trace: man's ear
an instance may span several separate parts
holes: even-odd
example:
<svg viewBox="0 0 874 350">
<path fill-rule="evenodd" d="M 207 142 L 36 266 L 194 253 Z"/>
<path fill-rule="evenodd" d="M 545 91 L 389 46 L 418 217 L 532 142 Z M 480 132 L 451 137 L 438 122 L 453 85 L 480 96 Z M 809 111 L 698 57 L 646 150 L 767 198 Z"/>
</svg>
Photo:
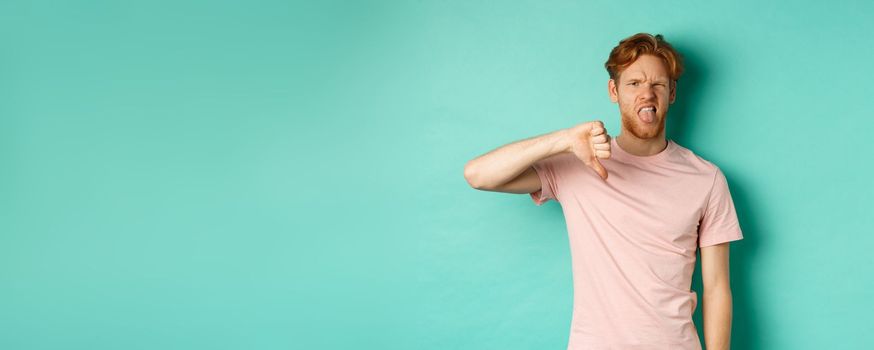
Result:
<svg viewBox="0 0 874 350">
<path fill-rule="evenodd" d="M 675 81 L 672 82 L 672 87 L 669 98 L 669 103 L 672 104 L 674 103 L 676 96 L 677 82 Z"/>
<path fill-rule="evenodd" d="M 618 102 L 618 92 L 617 88 L 618 88 L 614 79 L 609 79 L 608 84 L 608 88 L 609 96 L 611 100 L 614 104 Z"/>
</svg>

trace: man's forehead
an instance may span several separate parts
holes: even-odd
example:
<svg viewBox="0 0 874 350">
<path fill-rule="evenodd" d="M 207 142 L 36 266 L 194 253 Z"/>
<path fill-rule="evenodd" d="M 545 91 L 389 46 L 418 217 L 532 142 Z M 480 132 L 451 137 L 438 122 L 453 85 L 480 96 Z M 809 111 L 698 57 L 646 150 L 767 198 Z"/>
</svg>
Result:
<svg viewBox="0 0 874 350">
<path fill-rule="evenodd" d="M 647 78 L 652 79 L 667 79 L 669 78 L 665 63 L 660 59 L 651 55 L 642 55 L 620 73 L 620 80 L 633 79 L 643 79 Z"/>
<path fill-rule="evenodd" d="M 656 69 L 643 69 L 636 67 L 630 67 L 620 73 L 620 80 L 630 80 L 634 79 L 641 80 L 647 79 L 654 80 L 668 80 L 669 78 L 666 72 Z"/>
</svg>

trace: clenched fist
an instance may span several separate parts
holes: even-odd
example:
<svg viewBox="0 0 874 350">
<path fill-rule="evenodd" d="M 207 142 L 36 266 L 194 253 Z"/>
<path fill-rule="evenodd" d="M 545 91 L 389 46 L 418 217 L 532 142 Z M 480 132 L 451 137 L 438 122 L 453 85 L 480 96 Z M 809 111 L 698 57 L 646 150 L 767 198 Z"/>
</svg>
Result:
<svg viewBox="0 0 874 350">
<path fill-rule="evenodd" d="M 598 159 L 608 159 L 611 154 L 610 136 L 607 134 L 602 122 L 597 120 L 577 125 L 566 130 L 571 152 L 572 152 L 582 161 L 596 172 L 602 179 L 606 180 L 608 176 L 607 172 Z"/>
</svg>

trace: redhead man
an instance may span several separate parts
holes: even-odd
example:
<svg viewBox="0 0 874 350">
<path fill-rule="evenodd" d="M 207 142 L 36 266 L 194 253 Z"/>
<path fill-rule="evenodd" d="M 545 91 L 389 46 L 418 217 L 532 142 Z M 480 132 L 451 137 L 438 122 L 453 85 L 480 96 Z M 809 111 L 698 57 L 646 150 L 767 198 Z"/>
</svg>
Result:
<svg viewBox="0 0 874 350">
<path fill-rule="evenodd" d="M 683 71 L 682 57 L 662 36 L 639 33 L 623 40 L 613 49 L 605 65 L 609 75 L 608 88 L 609 98 L 620 107 L 621 131 L 615 138 L 609 135 L 601 121 L 596 120 L 505 145 L 467 162 L 463 174 L 472 187 L 481 190 L 528 194 L 538 206 L 551 199 L 560 203 L 566 221 L 573 263 L 574 303 L 568 349 L 701 349 L 701 342 L 692 315 L 698 303 L 698 295 L 690 289 L 697 253 L 700 249 L 703 286 L 704 339 L 708 350 L 729 349 L 732 312 L 732 300 L 729 278 L 729 243 L 743 238 L 725 176 L 718 167 L 665 136 L 665 123 L 669 107 L 675 100 L 678 80 Z"/>
</svg>

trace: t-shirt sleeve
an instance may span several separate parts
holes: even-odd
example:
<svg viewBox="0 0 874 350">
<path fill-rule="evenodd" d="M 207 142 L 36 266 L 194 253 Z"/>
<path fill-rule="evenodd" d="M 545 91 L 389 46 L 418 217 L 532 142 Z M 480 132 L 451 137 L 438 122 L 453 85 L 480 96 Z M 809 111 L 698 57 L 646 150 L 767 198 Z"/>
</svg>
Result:
<svg viewBox="0 0 874 350">
<path fill-rule="evenodd" d="M 742 239 L 743 237 L 738 220 L 736 212 L 726 179 L 722 171 L 717 168 L 715 176 L 702 218 L 699 224 L 699 248 Z"/>
<path fill-rule="evenodd" d="M 541 186 L 540 190 L 530 193 L 531 198 L 538 207 L 551 199 L 553 199 L 560 202 L 561 195 L 562 181 L 564 174 L 568 166 L 566 154 L 557 154 L 535 162 L 532 166 L 540 178 Z"/>
</svg>

